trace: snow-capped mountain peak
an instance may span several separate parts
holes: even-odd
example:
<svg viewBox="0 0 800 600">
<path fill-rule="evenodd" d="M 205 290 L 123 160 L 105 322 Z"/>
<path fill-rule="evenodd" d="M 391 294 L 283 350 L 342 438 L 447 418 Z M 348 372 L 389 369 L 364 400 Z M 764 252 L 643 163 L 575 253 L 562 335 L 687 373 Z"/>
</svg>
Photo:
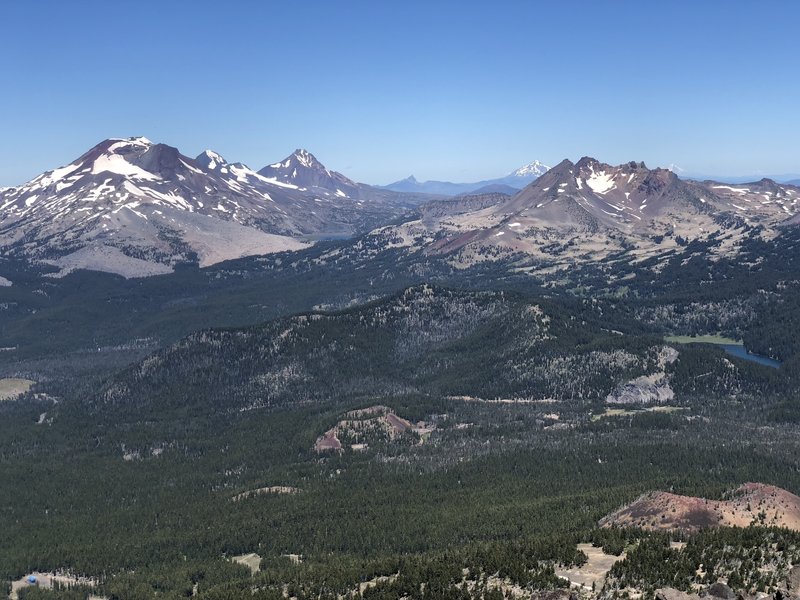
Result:
<svg viewBox="0 0 800 600">
<path fill-rule="evenodd" d="M 133 136 L 126 138 L 111 138 L 112 140 L 117 141 L 122 141 L 140 145 L 146 145 L 148 146 L 153 144 L 153 142 L 147 138 L 143 136 Z"/>
<path fill-rule="evenodd" d="M 86 156 L 91 162 L 91 173 L 95 175 L 108 173 L 145 180 L 154 180 L 162 178 L 157 174 L 148 170 L 142 163 L 153 165 L 153 161 L 141 160 L 146 154 L 157 146 L 145 138 L 131 138 L 124 140 L 112 140 L 110 145 L 105 142 L 95 148 L 100 151 L 104 145 L 105 149 L 96 156 Z M 86 167 L 86 160 L 82 165 Z"/>
<path fill-rule="evenodd" d="M 296 149 L 293 153 L 283 160 L 269 165 L 263 168 L 276 170 L 281 169 L 285 170 L 297 165 L 312 169 L 327 170 L 316 158 L 313 154 L 304 149 Z"/>
<path fill-rule="evenodd" d="M 304 149 L 298 149 L 293 153 L 292 157 L 296 158 L 297 161 L 304 166 L 310 168 L 315 168 L 320 167 L 324 168 L 319 162 L 311 153 Z"/>
<path fill-rule="evenodd" d="M 536 160 L 519 168 L 512 172 L 509 176 L 518 177 L 527 177 L 532 176 L 536 177 L 540 176 L 549 170 L 550 168 L 538 160 Z"/>
<path fill-rule="evenodd" d="M 60 192 L 64 189 L 72 186 L 83 177 L 90 175 L 116 175 L 144 180 L 158 180 L 161 176 L 148 170 L 138 159 L 155 147 L 148 139 L 143 137 L 134 138 L 110 138 L 98 144 L 75 161 L 65 166 L 43 173 L 18 189 Z"/>
<path fill-rule="evenodd" d="M 199 154 L 195 159 L 195 161 L 202 166 L 210 170 L 214 170 L 218 167 L 228 165 L 227 161 L 219 154 L 209 149 L 208 149 Z"/>
<path fill-rule="evenodd" d="M 155 144 L 147 138 L 140 136 L 134 136 L 136 137 L 120 138 L 109 138 L 100 144 L 101 145 L 108 143 L 109 145 L 107 149 L 110 153 L 122 148 L 129 148 L 133 147 L 140 148 L 147 148 Z"/>
<path fill-rule="evenodd" d="M 302 189 L 311 189 L 318 188 L 339 196 L 358 197 L 358 185 L 342 174 L 328 169 L 309 152 L 303 149 L 297 149 L 293 153 L 283 160 L 269 165 L 259 170 L 258 174 L 271 180 L 297 186 Z"/>
</svg>

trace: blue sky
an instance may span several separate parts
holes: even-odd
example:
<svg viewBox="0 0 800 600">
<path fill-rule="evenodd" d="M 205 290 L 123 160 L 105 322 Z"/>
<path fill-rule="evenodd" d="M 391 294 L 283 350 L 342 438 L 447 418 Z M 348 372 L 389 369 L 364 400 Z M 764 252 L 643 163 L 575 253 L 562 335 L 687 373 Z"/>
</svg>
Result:
<svg viewBox="0 0 800 600">
<path fill-rule="evenodd" d="M 719 175 L 800 173 L 800 44 L 796 31 L 800 16 L 800 2 L 780 2 L 543 2 L 397 1 L 212 2 L 198 1 L 59 1 L 0 3 L 0 78 L 0 186 L 19 184 L 45 170 L 68 163 L 104 138 L 139 135 L 170 144 L 192 157 L 208 147 L 257 169 L 304 146 L 328 166 L 362 182 L 385 183 L 413 174 L 420 179 L 475 180 L 498 176 L 537 158 L 548 164 L 589 155 L 610 163 L 642 159 L 651 166 L 677 164 L 688 172 Z"/>
</svg>

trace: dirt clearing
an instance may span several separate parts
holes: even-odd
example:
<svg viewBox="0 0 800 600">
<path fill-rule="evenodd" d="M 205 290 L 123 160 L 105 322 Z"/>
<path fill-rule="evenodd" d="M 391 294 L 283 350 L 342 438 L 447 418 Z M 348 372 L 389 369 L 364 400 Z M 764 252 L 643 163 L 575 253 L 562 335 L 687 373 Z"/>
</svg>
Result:
<svg viewBox="0 0 800 600">
<path fill-rule="evenodd" d="M 231 557 L 231 560 L 236 563 L 241 564 L 249 568 L 253 574 L 254 574 L 260 571 L 261 557 L 255 553 L 250 553 Z"/>
<path fill-rule="evenodd" d="M 80 577 L 62 573 L 49 573 L 33 572 L 18 580 L 12 583 L 11 592 L 8 597 L 12 600 L 17 600 L 21 590 L 31 587 L 38 587 L 44 589 L 52 589 L 55 583 L 66 587 L 79 586 L 94 587 L 98 584 L 94 578 Z M 28 580 L 32 577 L 34 580 L 33 584 Z M 91 596 L 91 598 L 103 598 L 99 596 Z"/>
<path fill-rule="evenodd" d="M 577 585 L 588 590 L 592 589 L 593 583 L 597 590 L 602 588 L 606 575 L 615 563 L 625 558 L 625 552 L 619 556 L 607 554 L 601 549 L 588 543 L 578 544 L 578 550 L 582 551 L 587 557 L 587 561 L 582 567 L 559 568 L 555 570 L 557 576 L 566 580 L 572 585 Z"/>
</svg>

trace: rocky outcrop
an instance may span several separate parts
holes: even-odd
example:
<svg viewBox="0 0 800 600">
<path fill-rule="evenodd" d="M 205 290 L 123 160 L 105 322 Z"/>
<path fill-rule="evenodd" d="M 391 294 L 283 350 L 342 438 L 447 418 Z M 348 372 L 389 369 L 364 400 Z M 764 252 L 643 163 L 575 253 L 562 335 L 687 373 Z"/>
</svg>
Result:
<svg viewBox="0 0 800 600">
<path fill-rule="evenodd" d="M 695 594 L 689 594 L 673 588 L 663 588 L 656 590 L 655 595 L 656 600 L 699 600 L 699 596 Z"/>
</svg>

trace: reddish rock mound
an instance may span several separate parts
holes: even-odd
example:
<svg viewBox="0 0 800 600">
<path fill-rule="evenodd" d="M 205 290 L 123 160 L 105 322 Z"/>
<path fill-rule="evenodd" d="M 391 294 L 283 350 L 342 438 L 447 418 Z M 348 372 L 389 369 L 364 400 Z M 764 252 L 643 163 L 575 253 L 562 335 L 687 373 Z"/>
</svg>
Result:
<svg viewBox="0 0 800 600">
<path fill-rule="evenodd" d="M 409 421 L 395 414 L 391 408 L 381 405 L 351 411 L 345 414 L 343 419 L 317 439 L 314 448 L 315 452 L 340 451 L 347 447 L 357 450 L 363 450 L 367 448 L 370 441 L 380 439 L 394 440 L 409 431 L 422 435 L 431 431 L 430 427 L 424 422 L 413 424 Z"/>
<path fill-rule="evenodd" d="M 707 527 L 726 526 L 744 527 L 752 525 L 778 526 L 800 531 L 800 497 L 778 487 L 755 483 L 747 483 L 727 494 L 724 500 L 711 500 L 662 492 L 653 492 L 643 495 L 629 505 L 601 519 L 599 523 L 601 527 L 618 527 L 633 526 L 653 530 L 665 530 L 674 529 L 693 531 Z"/>
</svg>

